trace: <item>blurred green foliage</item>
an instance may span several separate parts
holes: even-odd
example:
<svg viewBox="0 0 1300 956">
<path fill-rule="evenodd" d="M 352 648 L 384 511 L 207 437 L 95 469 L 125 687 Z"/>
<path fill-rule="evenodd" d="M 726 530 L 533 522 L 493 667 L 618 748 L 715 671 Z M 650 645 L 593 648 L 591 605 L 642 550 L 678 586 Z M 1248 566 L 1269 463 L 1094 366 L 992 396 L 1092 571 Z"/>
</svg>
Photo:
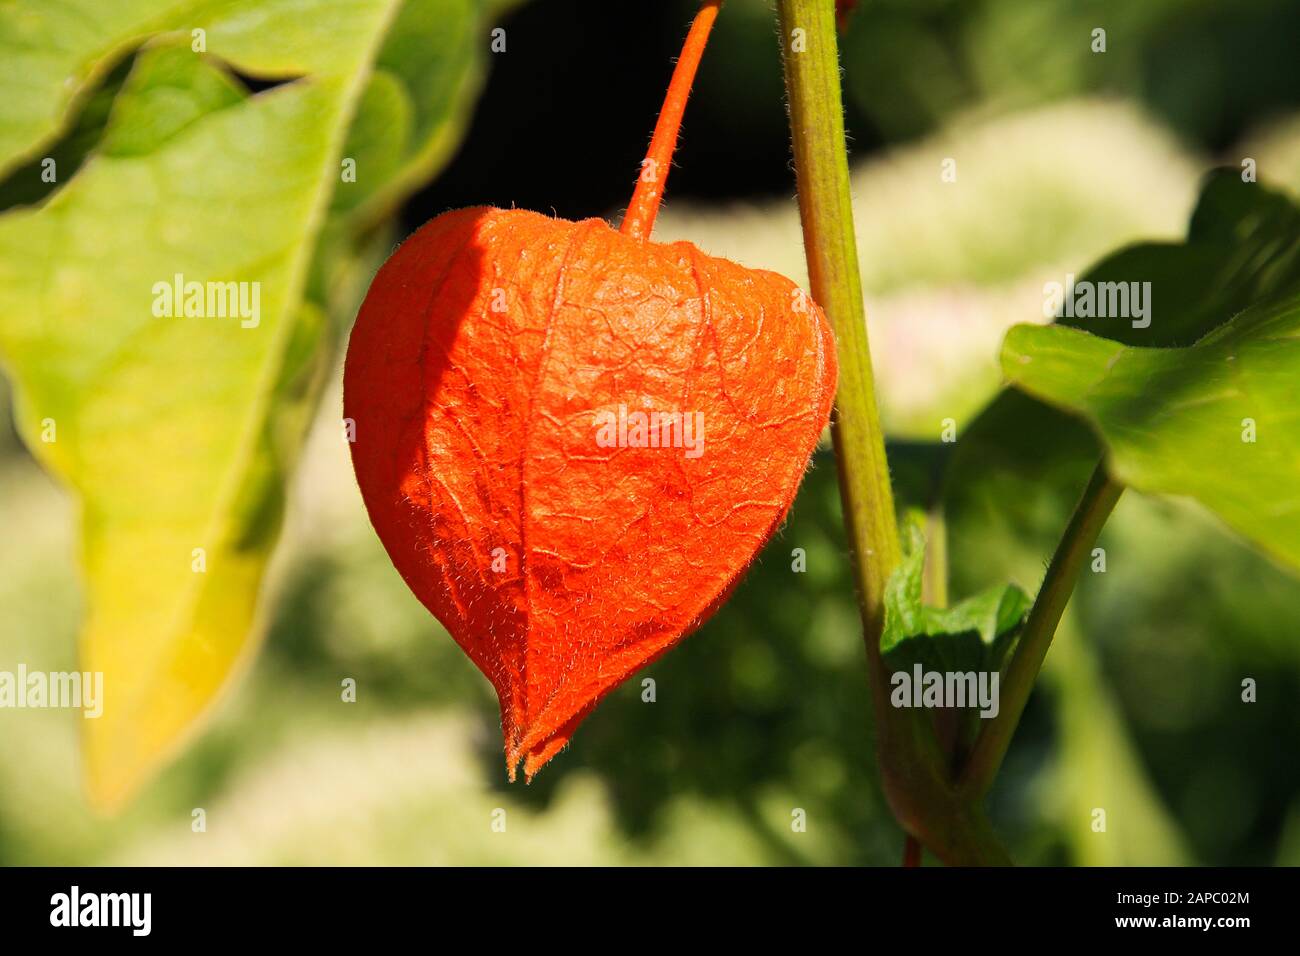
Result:
<svg viewBox="0 0 1300 956">
<path fill-rule="evenodd" d="M 888 141 L 909 138 L 935 130 L 958 111 L 975 107 L 1010 110 L 1082 94 L 1103 94 L 1138 101 L 1191 142 L 1216 149 L 1241 136 L 1252 124 L 1300 103 L 1300 75 L 1295 68 L 1295 38 L 1300 32 L 1300 7 L 1288 0 L 1140 0 L 867 0 L 863 0 L 843 40 L 847 91 Z M 1104 52 L 1096 51 L 1096 30 L 1104 30 Z"/>
</svg>

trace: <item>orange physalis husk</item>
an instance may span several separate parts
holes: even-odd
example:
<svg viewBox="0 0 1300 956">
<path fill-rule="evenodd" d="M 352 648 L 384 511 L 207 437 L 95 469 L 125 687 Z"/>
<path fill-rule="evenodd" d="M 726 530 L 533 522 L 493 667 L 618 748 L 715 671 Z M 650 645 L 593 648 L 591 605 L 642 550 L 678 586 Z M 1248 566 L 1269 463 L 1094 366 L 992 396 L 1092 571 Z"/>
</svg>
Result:
<svg viewBox="0 0 1300 956">
<path fill-rule="evenodd" d="M 526 211 L 474 208 L 442 214 L 415 232 L 380 269 L 368 293 L 349 341 L 344 378 L 344 416 L 354 422 L 353 464 L 372 523 L 403 579 L 497 689 L 510 778 L 522 758 L 528 778 L 556 753 L 603 696 L 693 631 L 718 608 L 786 514 L 830 410 L 836 379 L 834 342 L 822 311 L 787 278 L 706 255 L 688 242 L 661 244 L 647 240 L 662 189 L 662 178 L 641 180 L 620 233 L 597 218 L 574 223 Z M 697 16 L 660 118 L 650 157 L 666 172 L 689 84 L 718 4 L 709 2 Z"/>
</svg>

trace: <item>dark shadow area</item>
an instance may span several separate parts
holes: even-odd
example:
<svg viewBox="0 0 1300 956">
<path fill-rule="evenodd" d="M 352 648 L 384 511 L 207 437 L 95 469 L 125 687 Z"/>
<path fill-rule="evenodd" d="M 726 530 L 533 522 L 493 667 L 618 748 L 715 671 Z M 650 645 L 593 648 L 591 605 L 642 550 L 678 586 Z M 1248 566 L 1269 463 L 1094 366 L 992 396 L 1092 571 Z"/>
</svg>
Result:
<svg viewBox="0 0 1300 956">
<path fill-rule="evenodd" d="M 503 21 L 508 52 L 490 56 L 490 76 L 462 148 L 437 180 L 407 203 L 403 216 L 408 230 L 447 209 L 479 204 L 525 208 L 573 219 L 614 214 L 628 203 L 695 3 L 611 3 L 606 0 L 548 0 L 523 5 Z M 775 27 L 770 18 L 747 16 L 740 7 L 719 20 L 685 117 L 666 198 L 721 202 L 740 196 L 793 195 L 794 177 L 790 163 L 782 75 Z M 850 105 L 850 128 L 867 126 Z"/>
</svg>

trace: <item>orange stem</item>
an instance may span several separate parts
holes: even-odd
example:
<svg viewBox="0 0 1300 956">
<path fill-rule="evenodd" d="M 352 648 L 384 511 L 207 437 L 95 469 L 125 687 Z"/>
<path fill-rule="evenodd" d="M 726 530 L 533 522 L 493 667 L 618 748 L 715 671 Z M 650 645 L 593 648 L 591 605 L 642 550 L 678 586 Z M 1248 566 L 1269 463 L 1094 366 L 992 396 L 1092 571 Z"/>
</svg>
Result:
<svg viewBox="0 0 1300 956">
<path fill-rule="evenodd" d="M 693 21 L 672 76 L 641 173 L 620 229 L 622 234 L 644 240 L 649 238 L 658 212 L 677 139 L 680 125 L 692 84 L 712 27 L 723 0 L 706 0 Z"/>
</svg>

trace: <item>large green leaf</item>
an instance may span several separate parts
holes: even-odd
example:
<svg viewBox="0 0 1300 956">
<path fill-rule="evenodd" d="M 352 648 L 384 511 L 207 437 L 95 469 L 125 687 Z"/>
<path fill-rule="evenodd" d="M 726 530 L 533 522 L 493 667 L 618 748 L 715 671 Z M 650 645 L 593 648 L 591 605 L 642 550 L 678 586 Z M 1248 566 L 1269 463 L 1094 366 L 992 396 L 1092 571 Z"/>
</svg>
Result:
<svg viewBox="0 0 1300 956">
<path fill-rule="evenodd" d="M 1190 347 L 1174 349 L 1137 348 L 1063 327 L 1017 327 L 1009 334 L 1003 349 L 1003 369 L 1009 380 L 1032 395 L 1083 416 L 1097 428 L 1109 450 L 1109 468 L 1118 479 L 1139 491 L 1192 497 L 1220 515 L 1232 527 L 1281 561 L 1300 568 L 1300 408 L 1296 401 L 1300 372 L 1300 294 L 1290 294 L 1276 301 L 1251 308 Z"/>
<path fill-rule="evenodd" d="M 78 114 L 71 108 L 78 99 L 86 96 L 133 45 L 160 31 L 178 29 L 185 21 L 184 12 L 200 6 L 192 2 L 152 2 L 148 0 L 117 0 L 113 3 L 79 0 L 48 4 L 15 1 L 0 5 L 0 99 L 6 105 L 0 116 L 0 173 L 33 155 L 76 119 Z"/>
<path fill-rule="evenodd" d="M 252 646 L 258 593 L 280 522 L 284 490 L 333 340 L 330 318 L 343 322 L 359 276 L 359 235 L 444 159 L 464 123 L 484 66 L 487 45 L 467 42 L 489 14 L 477 0 L 235 0 L 160 3 L 32 0 L 0 9 L 0 97 L 25 104 L 0 124 L 0 164 L 27 160 L 76 125 L 69 112 L 130 49 L 139 51 L 80 171 L 38 204 L 0 215 L 0 353 L 14 382 L 18 424 L 31 450 L 72 490 L 81 508 L 87 618 L 81 642 L 84 668 L 105 673 L 105 715 L 85 722 L 87 777 L 92 798 L 109 807 L 122 801 L 186 736 Z M 158 317 L 158 292 L 179 274 L 187 281 L 245 283 L 260 296 L 256 318 Z M 226 66 L 246 75 L 293 80 L 252 96 Z M 340 176 L 344 158 L 357 160 L 355 183 Z M 205 54 L 194 53 L 192 29 L 205 30 Z"/>
<path fill-rule="evenodd" d="M 1032 591 L 1101 450 L 1094 434 L 1074 416 L 1012 388 L 999 396 L 980 414 L 956 444 L 943 485 L 955 591 L 963 593 L 1011 579 Z M 1243 183 L 1237 171 L 1221 169 L 1208 176 L 1191 219 L 1187 240 L 1182 243 L 1140 243 L 1107 256 L 1080 276 L 1085 282 L 1150 282 L 1150 323 L 1138 328 L 1129 319 L 1060 318 L 1057 325 L 1084 328 L 1119 343 L 1157 347 L 1189 346 L 1261 297 L 1276 295 L 1300 286 L 1300 210 L 1284 196 L 1256 183 Z"/>
<path fill-rule="evenodd" d="M 1254 302 L 1300 285 L 1300 209 L 1283 195 L 1261 185 L 1243 182 L 1237 172 L 1228 169 L 1214 171 L 1207 179 L 1191 218 L 1185 243 L 1141 243 L 1108 256 L 1089 270 L 1085 279 L 1096 287 L 1104 283 L 1149 283 L 1147 319 L 1062 317 L 1056 323 L 1086 330 L 1126 344 L 1154 347 L 1188 346 Z"/>
<path fill-rule="evenodd" d="M 960 436 L 949 459 L 942 490 L 953 591 L 958 595 L 975 593 L 1011 580 L 1033 593 L 1042 581 L 1043 569 L 1103 448 L 1092 428 L 1075 415 L 1012 387 L 992 402 Z M 1178 862 L 1187 858 L 1182 839 L 1166 815 L 1158 791 L 1145 782 L 1144 761 L 1105 677 L 1090 656 L 1115 624 L 1095 614 L 1096 605 L 1116 606 L 1095 597 L 1102 583 L 1147 582 L 1146 589 L 1177 605 L 1177 570 L 1160 570 L 1157 552 L 1137 554 L 1131 545 L 1110 556 L 1112 562 L 1150 568 L 1150 575 L 1085 574 L 1072 608 L 1090 611 L 1088 645 L 1070 625 L 1068 614 L 1045 671 L 1058 692 L 1050 695 L 1062 753 L 1061 778 L 1047 789 L 1066 796 L 1055 802 L 1078 859 L 1095 863 Z M 1236 171 L 1214 173 L 1204 185 L 1185 243 L 1141 243 L 1120 250 L 1080 274 L 1087 281 L 1151 281 L 1151 325 L 1140 329 L 1121 319 L 1060 319 L 1126 344 L 1152 346 L 1148 351 L 1176 354 L 1260 298 L 1293 288 L 1300 277 L 1295 206 L 1263 185 L 1242 183 Z M 1169 610 L 1147 594 L 1124 593 L 1124 644 L 1141 631 L 1133 623 L 1157 616 L 1167 626 Z M 1126 519 L 1151 513 L 1188 515 L 1190 510 L 1135 496 L 1120 503 Z M 1211 617 L 1221 598 L 1201 588 L 1189 627 L 1212 634 Z M 1224 542 L 1212 534 L 1196 552 L 1182 553 L 1181 561 L 1194 563 L 1225 554 Z M 1106 808 L 1111 829 L 1105 835 L 1092 832 L 1092 810 Z M 1252 600 L 1269 594 L 1266 575 Z M 1228 547 L 1226 554 L 1245 554 L 1247 549 Z"/>
</svg>

